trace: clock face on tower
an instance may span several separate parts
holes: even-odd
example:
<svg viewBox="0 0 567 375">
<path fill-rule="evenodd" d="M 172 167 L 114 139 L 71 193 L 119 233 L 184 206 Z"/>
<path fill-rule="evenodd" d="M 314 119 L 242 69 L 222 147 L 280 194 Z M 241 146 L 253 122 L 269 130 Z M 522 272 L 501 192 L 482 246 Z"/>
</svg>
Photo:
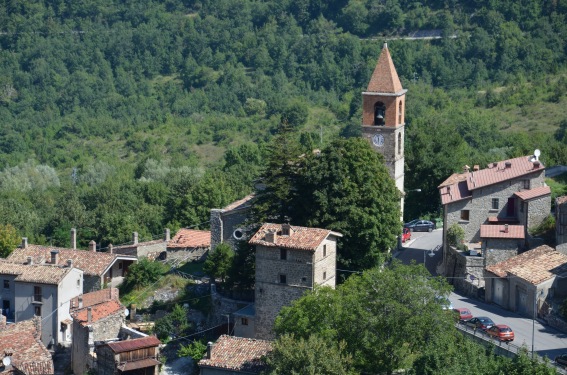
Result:
<svg viewBox="0 0 567 375">
<path fill-rule="evenodd" d="M 384 145 L 384 139 L 383 135 L 379 134 L 375 134 L 372 138 L 372 142 L 375 146 L 379 147 L 383 147 Z"/>
</svg>

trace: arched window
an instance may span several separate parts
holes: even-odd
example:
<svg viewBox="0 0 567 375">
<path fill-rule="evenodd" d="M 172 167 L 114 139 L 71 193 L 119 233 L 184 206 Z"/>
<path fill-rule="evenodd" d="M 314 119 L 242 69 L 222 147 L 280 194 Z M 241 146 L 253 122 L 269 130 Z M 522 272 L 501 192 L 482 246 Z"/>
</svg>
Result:
<svg viewBox="0 0 567 375">
<path fill-rule="evenodd" d="M 399 133 L 398 134 L 398 155 L 401 155 L 402 145 L 402 136 L 401 132 Z"/>
<path fill-rule="evenodd" d="M 383 125 L 385 124 L 385 120 L 386 108 L 383 102 L 377 102 L 374 106 L 374 125 Z"/>
<path fill-rule="evenodd" d="M 399 117 L 398 121 L 400 125 L 402 122 L 402 101 L 400 101 L 399 104 L 399 111 L 398 115 Z"/>
</svg>

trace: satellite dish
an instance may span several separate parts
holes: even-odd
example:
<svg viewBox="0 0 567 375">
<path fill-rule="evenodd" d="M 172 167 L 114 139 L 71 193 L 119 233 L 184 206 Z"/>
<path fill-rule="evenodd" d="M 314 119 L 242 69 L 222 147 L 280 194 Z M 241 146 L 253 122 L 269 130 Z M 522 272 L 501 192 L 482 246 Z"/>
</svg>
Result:
<svg viewBox="0 0 567 375">
<path fill-rule="evenodd" d="M 129 316 L 130 312 L 128 308 L 126 308 L 124 312 L 125 312 L 125 315 L 126 317 Z"/>
<path fill-rule="evenodd" d="M 541 151 L 538 149 L 537 148 L 534 152 L 534 156 L 536 157 L 536 160 L 538 160 L 540 155 L 541 155 Z"/>
<path fill-rule="evenodd" d="M 11 357 L 9 356 L 5 356 L 2 360 L 2 362 L 5 367 L 10 366 L 11 362 Z"/>
</svg>

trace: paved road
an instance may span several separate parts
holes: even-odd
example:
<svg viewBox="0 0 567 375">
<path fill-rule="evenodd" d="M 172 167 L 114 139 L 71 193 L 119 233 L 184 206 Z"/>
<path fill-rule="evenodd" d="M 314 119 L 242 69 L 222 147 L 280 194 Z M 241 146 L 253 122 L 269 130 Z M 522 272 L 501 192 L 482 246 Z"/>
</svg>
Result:
<svg viewBox="0 0 567 375">
<path fill-rule="evenodd" d="M 468 307 L 474 316 L 489 316 L 496 324 L 507 324 L 515 331 L 514 345 L 525 345 L 527 349 L 531 351 L 532 341 L 532 331 L 534 327 L 534 348 L 537 354 L 553 359 L 558 354 L 567 352 L 567 334 L 561 332 L 541 324 L 537 321 L 533 322 L 532 320 L 501 308 L 497 305 L 485 303 L 479 300 L 452 293 L 450 299 L 454 307 Z M 436 252 L 433 258 L 429 256 L 430 250 L 442 243 L 442 230 L 439 229 L 431 233 L 423 232 L 413 232 L 411 241 L 405 244 L 402 250 L 396 253 L 396 257 L 406 264 L 413 262 L 421 264 L 425 263 L 428 270 L 433 274 L 437 274 L 437 267 L 442 261 L 441 251 Z"/>
</svg>

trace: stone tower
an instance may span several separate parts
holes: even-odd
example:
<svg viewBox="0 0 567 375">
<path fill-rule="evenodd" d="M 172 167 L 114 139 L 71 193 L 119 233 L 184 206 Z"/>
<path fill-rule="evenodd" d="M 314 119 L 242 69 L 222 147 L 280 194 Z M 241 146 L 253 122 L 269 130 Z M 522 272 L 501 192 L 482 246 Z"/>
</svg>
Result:
<svg viewBox="0 0 567 375">
<path fill-rule="evenodd" d="M 336 283 L 336 239 L 343 236 L 339 233 L 323 229 L 292 226 L 288 224 L 276 224 L 266 223 L 260 229 L 248 242 L 256 247 L 255 304 L 255 314 L 254 318 L 255 332 L 255 338 L 262 339 L 275 339 L 273 330 L 274 322 L 282 307 L 291 305 L 292 301 L 301 297 L 307 290 L 311 290 L 317 285 L 325 285 L 334 288 Z"/>
<path fill-rule="evenodd" d="M 385 43 L 366 91 L 362 93 L 363 103 L 362 135 L 368 139 L 374 149 L 382 154 L 390 175 L 395 181 L 397 187 L 403 195 L 404 191 L 404 160 L 405 94 L 407 90 L 403 89 L 395 68 L 386 43 Z"/>
</svg>

